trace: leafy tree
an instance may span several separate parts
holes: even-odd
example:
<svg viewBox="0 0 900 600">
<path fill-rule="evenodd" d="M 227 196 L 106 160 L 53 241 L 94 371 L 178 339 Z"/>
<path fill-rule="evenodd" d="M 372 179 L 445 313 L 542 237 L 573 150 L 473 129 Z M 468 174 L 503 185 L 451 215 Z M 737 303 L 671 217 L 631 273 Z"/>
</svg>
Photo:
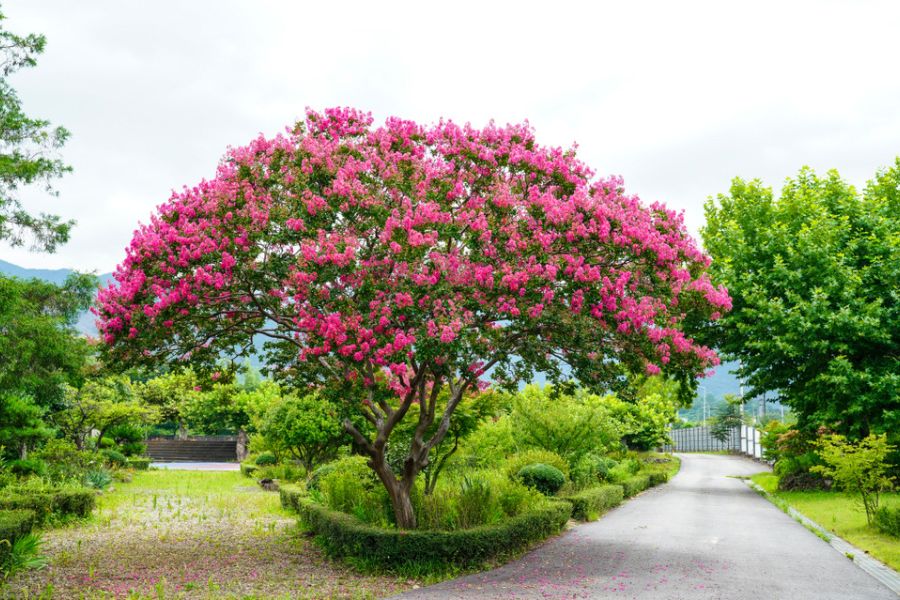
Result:
<svg viewBox="0 0 900 600">
<path fill-rule="evenodd" d="M 713 259 L 712 278 L 728 286 L 735 308 L 712 326 L 709 339 L 717 341 L 727 357 L 741 361 L 740 375 L 751 385 L 750 397 L 773 391 L 796 412 L 800 427 L 812 432 L 821 424 L 858 439 L 872 432 L 900 432 L 900 272 L 900 158 L 892 168 L 879 172 L 861 194 L 832 171 L 822 178 L 806 167 L 784 185 L 779 199 L 758 181 L 733 180 L 730 192 L 706 203 L 707 223 L 701 234 Z"/>
<path fill-rule="evenodd" d="M 97 440 L 101 440 L 109 429 L 127 423 L 142 425 L 152 422 L 158 415 L 157 411 L 139 401 L 128 378 L 124 376 L 111 376 L 87 381 L 80 388 L 66 387 L 66 407 L 53 415 L 53 420 L 62 433 L 75 444 L 79 451 L 87 448 L 94 431 L 98 431 Z"/>
<path fill-rule="evenodd" d="M 578 390 L 572 395 L 558 393 L 552 388 L 529 385 L 515 397 L 511 414 L 513 426 L 523 445 L 551 451 L 565 458 L 570 465 L 576 464 L 581 457 L 592 451 L 608 452 L 618 445 L 624 431 L 624 424 L 614 417 L 609 402 L 616 402 L 614 398 L 603 398 Z"/>
<path fill-rule="evenodd" d="M 319 465 L 336 457 L 338 449 L 348 441 L 348 437 L 342 426 L 337 407 L 326 400 L 312 394 L 303 396 L 286 396 L 267 411 L 259 431 L 278 451 L 289 454 L 303 465 L 309 475 Z"/>
<path fill-rule="evenodd" d="M 275 375 L 299 387 L 310 386 L 343 403 L 369 422 L 366 433 L 348 416 L 343 423 L 386 488 L 400 528 L 417 526 L 410 493 L 432 450 L 447 436 L 456 407 L 485 374 L 510 387 L 540 371 L 556 381 L 569 371 L 585 385 L 603 390 L 624 385 L 626 372 L 667 372 L 686 384 L 715 361 L 715 354 L 688 337 L 730 304 L 727 293 L 708 282 L 707 259 L 688 236 L 680 216 L 658 204 L 647 206 L 625 193 L 618 178 L 599 179 L 569 151 L 539 146 L 527 125 L 464 127 L 444 121 L 428 128 L 395 117 L 375 129 L 370 116 L 351 109 L 331 109 L 323 115 L 312 112 L 289 135 L 257 140 L 227 154 L 214 179 L 172 197 L 134 238 L 112 284 L 99 297 L 100 329 L 113 362 L 159 364 L 175 359 L 211 369 L 223 351 L 239 356 L 253 351 L 253 335 L 268 336 L 267 361 Z M 403 469 L 395 473 L 385 458 L 389 438 L 414 404 L 420 407 Z M 441 413 L 435 412 L 443 390 L 449 395 Z"/>
<path fill-rule="evenodd" d="M 77 333 L 73 326 L 81 312 L 88 307 L 96 286 L 96 278 L 91 275 L 73 274 L 60 286 L 37 280 L 24 280 L 0 276 L 0 392 L 31 397 L 38 406 L 52 410 L 60 407 L 63 397 L 62 385 L 66 383 L 78 385 L 82 379 L 90 350 L 88 342 Z"/>
<path fill-rule="evenodd" d="M 717 413 L 713 418 L 710 433 L 714 438 L 724 443 L 734 429 L 742 424 L 742 417 L 740 411 L 740 399 L 727 393 L 725 397 L 726 402 L 719 409 Z"/>
<path fill-rule="evenodd" d="M 185 407 L 189 405 L 199 396 L 201 389 L 198 377 L 190 368 L 178 371 L 166 373 L 149 379 L 137 385 L 137 392 L 143 403 L 156 409 L 163 421 L 172 422 L 177 425 L 176 436 L 181 437 L 187 437 L 187 425 L 184 413 Z"/>
<path fill-rule="evenodd" d="M 893 489 L 893 479 L 887 475 L 889 467 L 886 458 L 893 449 L 888 443 L 886 435 L 870 435 L 856 443 L 848 441 L 846 437 L 838 434 L 832 434 L 821 439 L 819 443 L 819 454 L 825 464 L 813 466 L 810 470 L 831 478 L 840 489 L 858 494 L 866 513 L 868 524 L 872 525 L 875 514 L 878 510 L 881 492 Z"/>
<path fill-rule="evenodd" d="M 229 382 L 218 382 L 211 385 L 208 389 L 189 395 L 181 410 L 181 416 L 193 430 L 208 434 L 214 434 L 224 431 L 252 431 L 256 428 L 254 417 L 263 415 L 267 409 L 281 399 L 281 392 L 276 383 L 270 381 L 260 382 L 252 382 L 253 388 L 248 390 L 243 383 L 234 380 Z"/>
<path fill-rule="evenodd" d="M 6 18 L 0 11 L 0 239 L 14 246 L 23 245 L 28 234 L 33 238 L 33 247 L 51 252 L 68 239 L 72 221 L 62 222 L 58 216 L 44 214 L 34 215 L 25 210 L 17 196 L 20 188 L 38 183 L 43 184 L 48 192 L 55 195 L 51 181 L 72 170 L 54 155 L 68 139 L 70 133 L 62 127 L 51 127 L 49 121 L 31 118 L 24 114 L 19 97 L 6 78 L 21 68 L 34 66 L 38 55 L 43 52 L 47 41 L 43 35 L 31 34 L 20 36 L 3 29 L 1 24 Z"/>
<path fill-rule="evenodd" d="M 20 459 L 26 459 L 29 449 L 52 436 L 53 432 L 46 424 L 44 418 L 47 410 L 35 404 L 31 398 L 27 396 L 5 393 L 0 393 L 0 449 L 5 448 L 16 451 Z"/>
</svg>

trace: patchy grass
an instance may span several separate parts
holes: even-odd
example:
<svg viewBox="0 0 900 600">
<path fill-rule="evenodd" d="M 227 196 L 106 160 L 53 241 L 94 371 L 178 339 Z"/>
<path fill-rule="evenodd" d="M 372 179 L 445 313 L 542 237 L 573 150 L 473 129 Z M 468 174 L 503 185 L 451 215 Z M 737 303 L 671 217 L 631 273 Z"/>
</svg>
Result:
<svg viewBox="0 0 900 600">
<path fill-rule="evenodd" d="M 130 484 L 117 484 L 115 489 L 100 496 L 93 518 L 43 532 L 45 551 L 51 563 L 47 569 L 22 573 L 0 591 L 0 598 L 84 599 L 238 598 L 243 599 L 350 598 L 377 598 L 397 593 L 418 583 L 411 579 L 363 574 L 327 559 L 315 544 L 297 531 L 296 517 L 280 507 L 278 494 L 264 492 L 238 472 L 139 471 Z"/>
<path fill-rule="evenodd" d="M 843 538 L 894 569 L 900 571 L 900 540 L 886 535 L 867 525 L 865 513 L 860 503 L 854 495 L 836 492 L 815 491 L 799 492 L 783 492 L 777 490 L 777 476 L 770 473 L 761 473 L 750 478 L 772 495 L 825 528 Z M 900 493 L 883 494 L 882 499 L 882 506 L 900 506 Z"/>
</svg>

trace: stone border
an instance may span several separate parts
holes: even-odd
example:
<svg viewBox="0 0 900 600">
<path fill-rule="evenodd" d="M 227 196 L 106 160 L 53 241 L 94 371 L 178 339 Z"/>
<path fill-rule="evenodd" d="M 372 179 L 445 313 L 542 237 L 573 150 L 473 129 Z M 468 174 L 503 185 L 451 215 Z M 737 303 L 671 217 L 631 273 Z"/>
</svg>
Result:
<svg viewBox="0 0 900 600">
<path fill-rule="evenodd" d="M 783 509 L 790 516 L 809 529 L 819 537 L 828 542 L 831 547 L 853 561 L 857 566 L 900 596 L 900 573 L 869 555 L 863 550 L 856 547 L 837 535 L 827 530 L 792 507 L 785 502 L 773 496 L 756 483 L 747 479 L 745 483 L 776 506 Z"/>
</svg>

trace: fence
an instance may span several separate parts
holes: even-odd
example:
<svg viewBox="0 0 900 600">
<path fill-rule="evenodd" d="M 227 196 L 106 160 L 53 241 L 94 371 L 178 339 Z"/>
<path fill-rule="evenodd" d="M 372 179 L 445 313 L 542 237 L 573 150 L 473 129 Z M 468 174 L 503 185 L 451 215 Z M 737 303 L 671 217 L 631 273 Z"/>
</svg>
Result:
<svg viewBox="0 0 900 600">
<path fill-rule="evenodd" d="M 756 428 L 745 425 L 729 429 L 721 439 L 712 435 L 712 428 L 704 426 L 679 429 L 670 429 L 669 434 L 674 443 L 662 447 L 665 452 L 732 452 L 741 453 L 758 459 L 762 459 L 761 433 Z"/>
</svg>

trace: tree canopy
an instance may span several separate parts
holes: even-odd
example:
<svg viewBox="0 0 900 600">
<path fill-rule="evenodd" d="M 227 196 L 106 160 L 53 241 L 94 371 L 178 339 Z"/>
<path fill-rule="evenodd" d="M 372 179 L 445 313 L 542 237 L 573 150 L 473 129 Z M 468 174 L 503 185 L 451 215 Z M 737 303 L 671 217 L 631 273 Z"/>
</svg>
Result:
<svg viewBox="0 0 900 600">
<path fill-rule="evenodd" d="M 392 117 L 376 129 L 369 115 L 350 109 L 331 109 L 322 114 L 312 112 L 286 135 L 256 140 L 227 154 L 213 179 L 173 195 L 135 235 L 113 283 L 99 295 L 100 329 L 112 359 L 130 364 L 185 360 L 212 367 L 224 349 L 237 354 L 253 351 L 252 335 L 268 336 L 267 350 L 274 374 L 299 386 L 312 386 L 351 404 L 372 426 L 368 434 L 347 418 L 344 424 L 388 490 L 400 527 L 416 526 L 409 491 L 432 449 L 444 439 L 459 401 L 489 373 L 494 381 L 511 386 L 541 370 L 555 380 L 570 372 L 586 386 L 606 389 L 624 384 L 628 372 L 665 372 L 687 384 L 716 361 L 715 352 L 691 340 L 690 333 L 731 306 L 726 290 L 714 287 L 705 273 L 709 261 L 686 232 L 681 216 L 659 204 L 646 205 L 626 193 L 618 178 L 599 178 L 570 151 L 540 146 L 528 125 L 473 127 L 442 121 L 431 127 Z M 396 474 L 384 458 L 388 437 L 415 403 L 417 424 L 402 471 Z M 435 412 L 442 389 L 450 390 L 440 415 Z"/>
<path fill-rule="evenodd" d="M 4 14 L 0 11 L 0 239 L 14 246 L 22 246 L 30 236 L 33 248 L 53 252 L 59 244 L 67 242 L 73 221 L 63 221 L 57 216 L 45 214 L 32 214 L 23 207 L 17 195 L 21 188 L 34 184 L 42 184 L 47 192 L 55 194 L 52 184 L 53 180 L 72 170 L 56 154 L 69 137 L 69 132 L 64 127 L 52 127 L 49 121 L 30 117 L 23 112 L 20 98 L 6 78 L 21 68 L 34 66 L 38 55 L 43 52 L 47 41 L 43 35 L 31 34 L 20 36 L 3 29 Z"/>
<path fill-rule="evenodd" d="M 878 173 L 861 194 L 832 171 L 822 178 L 806 167 L 784 185 L 779 199 L 759 181 L 734 180 L 730 192 L 706 204 L 707 223 L 701 234 L 713 261 L 711 273 L 715 281 L 726 285 L 733 299 L 734 309 L 714 325 L 713 339 L 719 339 L 719 347 L 729 358 L 741 361 L 740 375 L 751 385 L 750 396 L 773 391 L 797 413 L 801 425 L 811 430 L 823 424 L 852 437 L 900 430 L 900 210 L 900 158 L 893 167 Z"/>
</svg>

